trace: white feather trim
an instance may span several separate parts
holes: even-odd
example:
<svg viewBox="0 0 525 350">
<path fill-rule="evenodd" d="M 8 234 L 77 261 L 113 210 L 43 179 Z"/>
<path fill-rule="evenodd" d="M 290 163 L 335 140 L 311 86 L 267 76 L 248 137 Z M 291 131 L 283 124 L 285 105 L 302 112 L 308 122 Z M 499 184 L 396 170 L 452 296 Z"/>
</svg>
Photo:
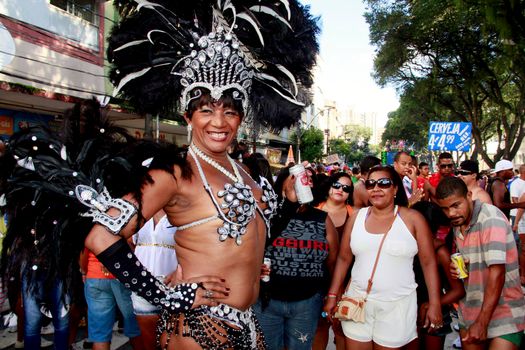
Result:
<svg viewBox="0 0 525 350">
<path fill-rule="evenodd" d="M 277 19 L 284 23 L 286 25 L 292 30 L 292 28 L 288 21 L 272 9 L 266 6 L 265 6 L 256 5 L 249 8 L 252 12 L 256 12 L 265 13 L 272 16 Z"/>
<path fill-rule="evenodd" d="M 127 75 L 122 79 L 120 81 L 118 86 L 113 92 L 113 97 L 114 97 L 118 94 L 122 87 L 128 83 L 128 82 L 145 74 L 150 70 L 151 70 L 151 67 L 147 67 L 137 72 L 134 72 Z"/>
<path fill-rule="evenodd" d="M 290 71 L 283 66 L 278 64 L 277 63 L 276 67 L 287 76 L 292 83 L 294 88 L 294 93 L 292 94 L 296 97 L 298 93 L 298 89 L 295 77 L 293 75 Z"/>
<path fill-rule="evenodd" d="M 289 21 L 291 18 L 291 14 L 289 2 L 288 0 L 280 0 L 280 1 L 285 7 L 287 11 L 288 16 L 287 17 Z"/>
<path fill-rule="evenodd" d="M 256 31 L 262 46 L 264 46 L 264 40 L 261 32 L 258 25 L 257 24 L 249 15 L 243 12 L 237 15 L 237 17 L 245 20 L 252 25 L 255 30 Z"/>
</svg>

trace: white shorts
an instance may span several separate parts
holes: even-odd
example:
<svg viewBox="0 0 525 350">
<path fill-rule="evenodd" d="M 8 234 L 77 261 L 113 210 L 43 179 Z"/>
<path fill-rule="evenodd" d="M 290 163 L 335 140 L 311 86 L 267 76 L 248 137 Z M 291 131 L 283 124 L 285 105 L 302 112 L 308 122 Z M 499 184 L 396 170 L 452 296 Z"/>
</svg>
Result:
<svg viewBox="0 0 525 350">
<path fill-rule="evenodd" d="M 522 216 L 522 218 L 518 223 L 518 234 L 523 235 L 525 235 L 525 217 Z"/>
<path fill-rule="evenodd" d="M 156 315 L 160 312 L 158 308 L 150 303 L 140 296 L 133 292 L 132 291 L 131 298 L 135 315 L 144 316 Z"/>
<path fill-rule="evenodd" d="M 386 347 L 396 348 L 406 345 L 417 337 L 417 330 L 416 326 L 417 318 L 417 298 L 415 290 L 409 295 L 399 300 L 393 301 L 388 301 L 367 300 L 365 308 L 365 322 L 361 323 L 350 321 L 342 321 L 341 323 L 345 336 L 353 340 L 361 342 L 368 342 L 372 341 L 377 344 Z"/>
</svg>

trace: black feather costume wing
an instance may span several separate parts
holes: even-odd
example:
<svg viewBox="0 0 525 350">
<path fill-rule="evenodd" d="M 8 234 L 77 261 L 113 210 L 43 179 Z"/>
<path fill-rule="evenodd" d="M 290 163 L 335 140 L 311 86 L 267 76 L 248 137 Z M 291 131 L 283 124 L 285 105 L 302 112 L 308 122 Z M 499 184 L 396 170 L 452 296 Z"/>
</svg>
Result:
<svg viewBox="0 0 525 350">
<path fill-rule="evenodd" d="M 47 284 L 58 278 L 65 282 L 65 288 L 70 289 L 73 276 L 78 272 L 78 257 L 84 246 L 84 240 L 93 225 L 91 219 L 80 215 L 90 209 L 80 203 L 75 194 L 76 185 L 86 185 L 101 193 L 105 187 L 115 198 L 131 192 L 139 204 L 140 216 L 141 187 L 152 179 L 147 175 L 150 169 L 161 169 L 173 175 L 173 165 L 180 165 L 185 177 L 190 175 L 184 156 L 176 146 L 135 140 L 120 128 L 112 126 L 100 113 L 98 102 L 86 101 L 74 108 L 89 107 L 88 111 L 79 109 L 70 114 L 63 135 L 58 135 L 43 126 L 30 128 L 14 135 L 9 141 L 6 153 L 1 159 L 2 179 L 2 192 L 5 197 L 4 211 L 8 217 L 8 230 L 3 242 L 1 262 L 2 276 L 9 278 L 19 276 L 24 266 L 28 267 L 30 272 L 44 274 Z M 78 113 L 82 114 L 83 120 L 79 121 Z"/>
</svg>

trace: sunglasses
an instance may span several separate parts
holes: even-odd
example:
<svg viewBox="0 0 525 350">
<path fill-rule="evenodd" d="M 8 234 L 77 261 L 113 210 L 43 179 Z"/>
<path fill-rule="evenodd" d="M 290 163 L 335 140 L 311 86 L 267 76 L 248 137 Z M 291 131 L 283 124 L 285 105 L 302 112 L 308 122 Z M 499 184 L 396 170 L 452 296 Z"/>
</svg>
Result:
<svg viewBox="0 0 525 350">
<path fill-rule="evenodd" d="M 331 187 L 335 189 L 341 189 L 341 187 L 343 191 L 347 193 L 350 193 L 351 189 L 351 187 L 350 185 L 346 185 L 342 184 L 339 182 L 335 182 L 333 183 L 332 183 Z"/>
<path fill-rule="evenodd" d="M 365 182 L 365 188 L 368 190 L 374 189 L 376 185 L 381 189 L 385 189 L 389 188 L 393 185 L 393 181 L 389 178 L 380 178 L 382 179 L 375 180 L 371 179 L 367 179 Z"/>
<path fill-rule="evenodd" d="M 463 170 L 456 170 L 455 173 L 456 176 L 462 175 L 463 176 L 471 175 L 472 173 L 471 171 Z"/>
<path fill-rule="evenodd" d="M 441 164 L 439 165 L 440 169 L 450 168 L 454 168 L 454 164 Z"/>
</svg>

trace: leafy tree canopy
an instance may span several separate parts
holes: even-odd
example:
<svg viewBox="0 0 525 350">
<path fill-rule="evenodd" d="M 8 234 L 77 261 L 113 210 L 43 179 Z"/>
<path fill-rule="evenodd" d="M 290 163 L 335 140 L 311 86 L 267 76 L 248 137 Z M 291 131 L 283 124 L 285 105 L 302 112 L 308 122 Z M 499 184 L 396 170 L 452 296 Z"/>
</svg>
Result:
<svg viewBox="0 0 525 350">
<path fill-rule="evenodd" d="M 317 128 L 313 127 L 309 127 L 308 129 L 301 129 L 300 132 L 301 134 L 300 141 L 301 159 L 311 161 L 321 161 L 323 157 L 324 135 L 323 131 Z M 291 137 L 292 142 L 296 144 L 297 142 L 297 134 L 293 133 Z"/>
<path fill-rule="evenodd" d="M 391 127 L 403 127 L 403 119 L 408 124 L 438 119 L 445 120 L 470 121 L 473 125 L 474 157 L 479 153 L 489 166 L 493 166 L 494 162 L 502 158 L 513 159 L 525 136 L 525 59 L 523 54 L 525 39 L 523 1 L 499 0 L 422 0 L 418 1 L 404 0 L 367 0 L 368 9 L 365 16 L 370 26 L 370 40 L 377 48 L 377 55 L 374 64 L 374 77 L 380 85 L 393 84 L 397 87 L 405 100 L 392 117 Z M 499 141 L 500 147 L 493 159 L 487 153 L 486 142 L 491 139 Z"/>
</svg>

